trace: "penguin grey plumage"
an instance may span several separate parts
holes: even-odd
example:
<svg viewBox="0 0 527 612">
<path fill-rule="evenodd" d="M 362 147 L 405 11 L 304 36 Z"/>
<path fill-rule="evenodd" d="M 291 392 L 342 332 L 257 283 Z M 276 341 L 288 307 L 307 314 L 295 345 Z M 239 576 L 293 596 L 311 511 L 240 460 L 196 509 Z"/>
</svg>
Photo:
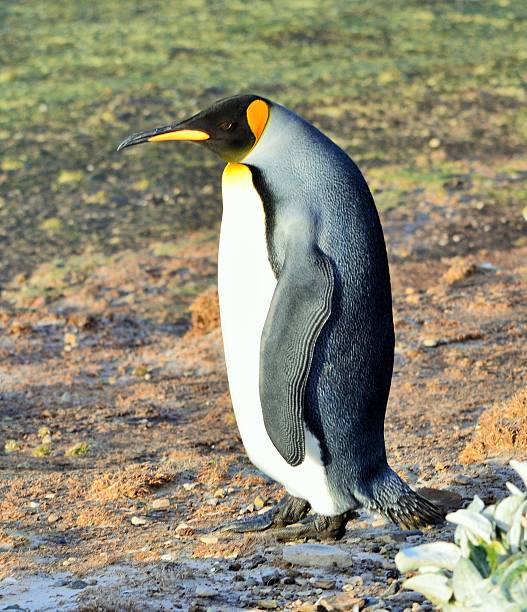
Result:
<svg viewBox="0 0 527 612">
<path fill-rule="evenodd" d="M 394 337 L 389 269 L 383 234 L 373 199 L 360 170 L 344 151 L 312 125 L 288 109 L 262 97 L 243 95 L 225 99 L 183 122 L 128 137 L 118 149 L 148 141 L 189 140 L 200 142 L 228 161 L 223 178 L 224 208 L 219 250 L 219 277 L 220 313 L 231 396 L 240 433 L 250 459 L 265 473 L 284 485 L 289 495 L 266 515 L 230 525 L 236 532 L 286 526 L 305 517 L 311 507 L 320 516 L 307 519 L 293 534 L 340 537 L 352 512 L 360 507 L 381 512 L 403 528 L 440 522 L 444 514 L 432 503 L 412 490 L 388 465 L 384 439 L 384 420 L 393 369 Z"/>
</svg>

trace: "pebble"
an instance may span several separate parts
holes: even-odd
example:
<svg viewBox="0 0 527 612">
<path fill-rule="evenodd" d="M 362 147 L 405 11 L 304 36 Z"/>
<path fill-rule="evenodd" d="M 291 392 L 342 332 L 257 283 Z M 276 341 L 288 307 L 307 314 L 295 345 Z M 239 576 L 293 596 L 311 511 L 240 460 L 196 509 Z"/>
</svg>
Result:
<svg viewBox="0 0 527 612">
<path fill-rule="evenodd" d="M 194 488 L 198 486 L 198 483 L 183 483 L 182 486 L 185 491 L 190 491 L 194 489 Z"/>
<path fill-rule="evenodd" d="M 270 586 L 279 583 L 281 577 L 279 571 L 275 569 L 268 570 L 264 570 L 261 575 L 262 584 L 266 586 Z"/>
<path fill-rule="evenodd" d="M 259 495 L 255 497 L 255 498 L 253 501 L 254 508 L 258 510 L 262 509 L 265 505 L 265 500 Z"/>
<path fill-rule="evenodd" d="M 318 602 L 318 609 L 326 610 L 329 612 L 344 610 L 359 610 L 364 607 L 365 601 L 364 599 L 348 593 L 341 593 L 330 598 L 321 598 Z"/>
<path fill-rule="evenodd" d="M 169 507 L 170 505 L 170 500 L 167 498 L 157 498 L 159 499 L 154 499 L 151 503 L 151 505 L 153 509 L 165 509 Z"/>
<path fill-rule="evenodd" d="M 259 565 L 260 565 L 266 561 L 265 557 L 261 555 L 256 555 L 251 558 L 248 561 L 245 566 L 245 568 L 249 570 L 254 569 Z"/>
<path fill-rule="evenodd" d="M 217 536 L 208 535 L 204 535 L 199 537 L 199 541 L 205 544 L 217 544 L 219 540 Z"/>
<path fill-rule="evenodd" d="M 367 562 L 377 567 L 381 567 L 385 569 L 389 569 L 394 567 L 394 563 L 380 554 L 375 552 L 359 552 L 354 555 L 354 561 L 361 562 Z"/>
<path fill-rule="evenodd" d="M 170 562 L 175 561 L 175 559 L 174 555 L 170 553 L 167 553 L 162 555 L 161 554 L 160 559 L 163 561 Z"/>
<path fill-rule="evenodd" d="M 237 561 L 233 562 L 228 565 L 228 570 L 231 571 L 236 572 L 240 570 L 241 568 L 241 563 Z"/>
<path fill-rule="evenodd" d="M 195 591 L 195 595 L 199 597 L 210 598 L 214 597 L 217 595 L 217 591 L 208 587 L 202 586 L 198 586 Z"/>
<path fill-rule="evenodd" d="M 257 604 L 259 608 L 266 609 L 277 609 L 278 607 L 278 603 L 276 600 L 272 599 L 260 599 L 262 600 L 258 600 Z"/>
<path fill-rule="evenodd" d="M 148 522 L 147 521 L 144 517 L 134 516 L 131 519 L 131 523 L 136 526 L 142 526 L 146 524 Z"/>
<path fill-rule="evenodd" d="M 74 557 L 69 557 L 69 558 L 63 561 L 62 564 L 64 566 L 68 566 L 76 562 L 78 558 Z"/>
<path fill-rule="evenodd" d="M 0 543 L 0 552 L 9 552 L 14 549 L 14 544 L 12 543 L 7 542 L 5 543 Z"/>
<path fill-rule="evenodd" d="M 88 585 L 88 583 L 82 580 L 74 580 L 67 586 L 72 589 L 80 590 L 86 588 Z"/>
<path fill-rule="evenodd" d="M 423 346 L 430 348 L 436 347 L 440 345 L 441 341 L 437 338 L 425 338 L 422 342 Z"/>
<path fill-rule="evenodd" d="M 336 584 L 335 580 L 320 579 L 316 579 L 311 582 L 311 583 L 314 588 L 327 590 L 334 589 Z"/>
<path fill-rule="evenodd" d="M 60 403 L 65 404 L 71 402 L 72 398 L 72 394 L 66 391 L 60 396 L 59 401 Z"/>
<path fill-rule="evenodd" d="M 283 547 L 283 560 L 294 565 L 301 565 L 315 567 L 348 566 L 352 566 L 352 559 L 349 553 L 336 546 L 323 544 L 297 544 Z"/>
<path fill-rule="evenodd" d="M 50 513 L 47 518 L 47 520 L 48 524 L 52 524 L 58 521 L 60 517 L 56 514 L 52 513 Z"/>
<path fill-rule="evenodd" d="M 194 529 L 189 525 L 185 523 L 181 523 L 176 526 L 175 530 L 176 534 L 181 535 L 189 536 L 194 534 Z"/>
<path fill-rule="evenodd" d="M 343 586 L 342 590 L 346 592 L 352 591 L 357 588 L 362 587 L 364 583 L 363 577 L 361 576 L 351 576 L 353 577 L 349 578 L 349 582 Z"/>
<path fill-rule="evenodd" d="M 474 483 L 474 479 L 467 475 L 461 473 L 457 473 L 451 480 L 452 484 L 465 485 L 470 485 Z"/>
</svg>

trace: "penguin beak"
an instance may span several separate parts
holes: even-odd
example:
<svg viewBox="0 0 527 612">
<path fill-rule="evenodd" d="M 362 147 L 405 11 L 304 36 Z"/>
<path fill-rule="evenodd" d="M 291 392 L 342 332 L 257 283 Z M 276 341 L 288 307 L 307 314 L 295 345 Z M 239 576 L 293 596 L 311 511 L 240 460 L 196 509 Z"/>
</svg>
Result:
<svg viewBox="0 0 527 612">
<path fill-rule="evenodd" d="M 130 135 L 118 145 L 117 152 L 127 147 L 149 142 L 156 142 L 173 140 L 186 141 L 202 141 L 210 139 L 210 135 L 204 131 L 191 129 L 186 129 L 179 124 L 166 126 Z"/>
</svg>

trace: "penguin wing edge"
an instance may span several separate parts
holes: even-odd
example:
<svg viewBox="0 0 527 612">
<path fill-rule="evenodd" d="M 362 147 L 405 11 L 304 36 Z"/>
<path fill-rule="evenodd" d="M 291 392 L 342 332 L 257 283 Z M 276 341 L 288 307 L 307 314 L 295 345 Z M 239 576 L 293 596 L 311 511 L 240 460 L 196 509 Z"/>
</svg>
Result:
<svg viewBox="0 0 527 612">
<path fill-rule="evenodd" d="M 260 396 L 264 422 L 268 435 L 281 456 L 292 466 L 300 465 L 305 458 L 304 407 L 305 391 L 317 339 L 331 312 L 334 278 L 331 262 L 314 243 L 296 247 L 289 252 L 279 278 L 262 333 L 260 355 Z"/>
</svg>

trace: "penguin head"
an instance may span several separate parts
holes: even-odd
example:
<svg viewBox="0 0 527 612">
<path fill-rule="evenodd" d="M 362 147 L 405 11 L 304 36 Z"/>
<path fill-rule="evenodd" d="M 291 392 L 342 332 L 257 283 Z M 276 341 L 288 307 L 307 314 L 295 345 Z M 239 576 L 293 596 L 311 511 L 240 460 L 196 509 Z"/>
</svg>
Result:
<svg viewBox="0 0 527 612">
<path fill-rule="evenodd" d="M 220 100 L 210 107 L 183 121 L 151 130 L 133 134 L 120 143 L 117 150 L 142 143 L 175 140 L 196 142 L 210 149 L 225 161 L 236 162 L 242 161 L 255 146 L 266 128 L 270 114 L 271 102 L 261 97 L 254 95 L 239 95 Z"/>
</svg>

